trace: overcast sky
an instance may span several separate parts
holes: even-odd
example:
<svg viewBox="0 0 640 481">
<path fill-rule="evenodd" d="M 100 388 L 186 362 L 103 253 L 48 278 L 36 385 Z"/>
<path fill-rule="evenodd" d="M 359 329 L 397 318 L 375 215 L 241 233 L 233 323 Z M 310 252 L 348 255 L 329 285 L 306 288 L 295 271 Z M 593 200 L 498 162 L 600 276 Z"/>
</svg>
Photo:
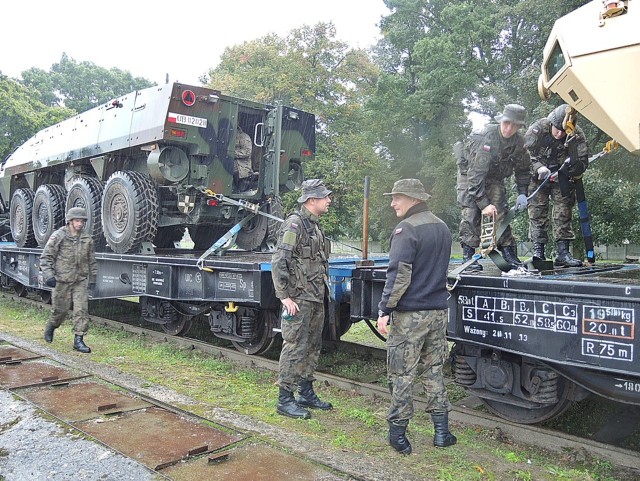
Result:
<svg viewBox="0 0 640 481">
<path fill-rule="evenodd" d="M 32 67 L 48 70 L 61 59 L 63 51 L 77 62 L 88 61 L 105 68 L 115 67 L 163 84 L 167 72 L 171 81 L 197 84 L 200 76 L 217 65 L 225 48 L 272 33 L 284 36 L 291 30 L 306 25 L 332 21 L 336 27 L 337 37 L 353 46 L 365 48 L 375 43 L 380 36 L 377 24 L 388 11 L 382 0 L 186 0 L 179 1 L 123 0 L 92 1 L 80 0 L 11 0 L 3 2 L 1 9 L 3 20 L 0 30 L 0 72 L 10 77 L 19 78 L 21 72 Z"/>
</svg>

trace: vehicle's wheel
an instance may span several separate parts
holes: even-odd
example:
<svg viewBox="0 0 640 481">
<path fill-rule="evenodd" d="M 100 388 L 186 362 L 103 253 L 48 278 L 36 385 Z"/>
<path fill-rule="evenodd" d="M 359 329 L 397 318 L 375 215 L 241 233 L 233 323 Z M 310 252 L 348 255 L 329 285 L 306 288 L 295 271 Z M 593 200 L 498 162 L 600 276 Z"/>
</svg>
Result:
<svg viewBox="0 0 640 481">
<path fill-rule="evenodd" d="M 267 233 L 268 221 L 267 217 L 260 215 L 255 215 L 238 233 L 236 240 L 236 245 L 239 247 L 248 251 L 252 251 L 261 246 Z M 269 212 L 269 204 L 266 203 L 261 206 L 261 210 L 265 212 Z"/>
<path fill-rule="evenodd" d="M 164 333 L 174 336 L 182 336 L 188 332 L 192 325 L 193 317 L 180 314 L 178 314 L 177 319 L 172 322 L 161 324 L 161 328 Z"/>
<path fill-rule="evenodd" d="M 148 175 L 133 171 L 116 171 L 108 180 L 104 189 L 101 210 L 104 236 L 109 247 L 116 253 L 122 253 L 135 252 L 143 242 L 153 242 L 157 233 L 159 212 L 158 207 L 158 198 L 156 188 Z"/>
<path fill-rule="evenodd" d="M 37 244 L 43 248 L 53 232 L 65 224 L 65 200 L 66 194 L 63 186 L 52 184 L 45 184 L 38 187 L 35 193 L 33 205 L 32 220 L 34 234 Z"/>
<path fill-rule="evenodd" d="M 229 228 L 212 225 L 203 225 L 193 226 L 193 225 L 188 228 L 191 239 L 194 243 L 194 250 L 206 250 L 210 247 L 227 232 Z"/>
<path fill-rule="evenodd" d="M 28 287 L 22 284 L 18 283 L 17 283 L 15 284 L 14 285 L 14 290 L 17 296 L 23 298 L 23 297 L 27 297 L 29 291 Z"/>
<path fill-rule="evenodd" d="M 277 242 L 280 229 L 282 222 L 273 219 L 267 218 L 267 242 L 274 246 Z M 270 214 L 283 219 L 283 206 L 282 201 L 279 197 L 275 197 L 270 204 L 269 211 Z"/>
<path fill-rule="evenodd" d="M 262 310 L 258 314 L 255 336 L 251 340 L 241 341 L 232 341 L 232 343 L 237 350 L 248 355 L 257 355 L 262 354 L 269 350 L 273 345 L 275 341 L 275 337 L 271 331 L 276 324 L 277 320 L 277 315 L 274 311 Z"/>
<path fill-rule="evenodd" d="M 558 416 L 567 410 L 572 403 L 573 396 L 576 386 L 574 383 L 561 376 L 558 378 L 558 403 L 537 409 L 505 403 L 491 399 L 480 399 L 490 412 L 509 421 L 522 424 L 535 424 L 550 420 Z"/>
<path fill-rule="evenodd" d="M 154 241 L 154 245 L 159 248 L 174 248 L 176 243 L 183 239 L 184 233 L 184 226 L 170 226 L 166 227 L 158 228 L 158 232 Z"/>
<path fill-rule="evenodd" d="M 32 220 L 34 193 L 31 189 L 26 188 L 16 189 L 12 197 L 10 205 L 10 216 L 11 234 L 17 246 L 22 247 L 33 247 L 37 246 L 34 234 Z"/>
<path fill-rule="evenodd" d="M 84 231 L 91 235 L 96 248 L 101 248 L 105 246 L 105 241 L 102 224 L 101 203 L 104 184 L 96 177 L 76 176 L 71 179 L 67 196 L 66 207 L 67 211 L 73 207 L 81 207 L 85 209 L 87 214 L 87 220 L 85 224 Z"/>
</svg>

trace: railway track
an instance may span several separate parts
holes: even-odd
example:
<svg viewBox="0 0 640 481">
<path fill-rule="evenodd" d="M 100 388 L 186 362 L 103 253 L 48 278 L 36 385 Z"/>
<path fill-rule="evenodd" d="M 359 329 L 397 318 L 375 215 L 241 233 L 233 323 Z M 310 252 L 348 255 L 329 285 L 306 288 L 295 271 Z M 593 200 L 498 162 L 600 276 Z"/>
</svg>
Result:
<svg viewBox="0 0 640 481">
<path fill-rule="evenodd" d="M 516 424 L 476 409 L 478 402 L 475 398 L 466 398 L 456 403 L 450 416 L 452 421 L 481 427 L 499 432 L 501 436 L 506 436 L 526 444 L 538 446 L 547 449 L 584 451 L 620 466 L 638 469 L 638 452 L 575 436 L 538 426 Z M 227 360 L 246 367 L 264 369 L 276 372 L 278 368 L 278 361 L 261 356 L 247 355 L 235 349 L 213 344 L 196 339 L 172 336 L 159 331 L 113 319 L 92 315 L 92 322 L 96 325 L 127 332 L 158 342 L 167 342 L 185 349 L 195 349 L 220 359 Z M 365 396 L 389 399 L 389 394 L 386 386 L 349 379 L 318 371 L 316 376 L 320 382 Z M 359 359 L 379 359 L 385 356 L 384 350 L 350 343 L 337 343 L 328 347 L 353 353 Z M 4 293 L 3 297 L 41 307 L 42 303 L 28 298 L 12 296 Z M 426 404 L 421 396 L 417 395 L 415 399 L 416 409 L 423 409 Z M 173 410 L 171 405 L 159 404 L 159 408 L 182 415 L 180 411 Z M 138 316 L 128 316 L 130 322 Z M 208 450 L 214 454 L 221 450 Z M 130 393 L 136 397 L 140 393 Z M 150 468 L 158 467 L 161 463 Z"/>
</svg>

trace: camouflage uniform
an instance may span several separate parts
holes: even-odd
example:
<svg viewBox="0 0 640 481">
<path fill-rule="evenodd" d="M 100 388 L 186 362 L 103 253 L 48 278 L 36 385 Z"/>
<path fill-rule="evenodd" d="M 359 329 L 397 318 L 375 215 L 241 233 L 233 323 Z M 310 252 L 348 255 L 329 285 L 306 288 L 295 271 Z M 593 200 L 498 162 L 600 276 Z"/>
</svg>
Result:
<svg viewBox="0 0 640 481">
<path fill-rule="evenodd" d="M 586 170 L 588 162 L 588 151 L 585 134 L 580 127 L 575 126 L 575 138 L 571 141 L 576 143 L 578 158 L 561 171 L 558 176 L 558 181 L 548 181 L 529 202 L 528 212 L 530 220 L 529 237 L 532 242 L 544 244 L 548 242 L 548 227 L 549 197 L 553 204 L 552 211 L 554 235 L 556 240 L 574 240 L 575 236 L 572 227 L 572 211 L 576 201 L 574 183 L 569 181 L 571 177 L 580 175 Z M 531 168 L 532 180 L 529 186 L 529 194 L 533 193 L 545 179 L 538 179 L 538 169 L 544 166 L 555 174 L 568 156 L 567 148 L 565 146 L 565 138 L 559 139 L 554 138 L 551 133 L 552 124 L 548 118 L 542 118 L 533 123 L 525 134 L 525 146 L 529 151 L 531 158 Z M 566 196 L 561 191 L 561 182 L 565 182 Z"/>
<path fill-rule="evenodd" d="M 524 137 L 519 131 L 507 140 L 502 136 L 499 124 L 490 124 L 483 130 L 483 139 L 470 160 L 466 178 L 467 185 L 465 195 L 459 195 L 459 202 L 461 206 L 460 238 L 462 243 L 475 248 L 479 247 L 482 215 L 481 211 L 492 203 L 497 209 L 496 222 L 499 226 L 508 210 L 506 195 L 505 179 L 509 177 L 515 172 L 515 180 L 519 194 L 526 194 L 530 176 L 529 163 L 529 157 L 524 147 Z M 515 246 L 515 240 L 508 226 L 498 241 L 498 246 Z"/>
<path fill-rule="evenodd" d="M 88 330 L 88 283 L 96 283 L 97 271 L 93 240 L 90 235 L 82 231 L 76 236 L 72 236 L 67 225 L 53 232 L 46 244 L 40 258 L 40 268 L 45 279 L 55 278 L 56 282 L 52 298 L 52 309 L 48 324 L 55 328 L 60 326 L 73 303 L 73 331 L 76 336 L 84 336 Z"/>
<path fill-rule="evenodd" d="M 419 377 L 427 400 L 426 412 L 446 412 L 451 409 L 448 399 L 442 371 L 444 362 L 448 353 L 448 347 L 446 337 L 447 309 L 443 310 L 428 310 L 409 312 L 395 311 L 392 316 L 390 333 L 387 340 L 388 358 L 388 380 L 392 397 L 391 405 L 388 411 L 387 418 L 389 422 L 408 421 L 414 416 L 413 399 L 413 384 L 416 374 L 416 366 L 421 365 L 426 367 Z"/>
<path fill-rule="evenodd" d="M 253 174 L 251 157 L 253 144 L 249 135 L 247 134 L 238 126 L 236 134 L 236 141 L 234 157 L 235 157 L 234 166 L 234 174 L 237 174 L 237 179 L 244 179 L 251 176 Z"/>
<path fill-rule="evenodd" d="M 280 299 L 292 298 L 299 305 L 300 311 L 290 318 L 282 320 L 282 337 L 284 341 L 280 357 L 278 385 L 292 392 L 302 378 L 313 382 L 321 348 L 325 299 L 328 294 L 328 259 L 330 251 L 330 242 L 326 240 L 318 222 L 319 218 L 302 206 L 300 210 L 292 213 L 285 220 L 281 228 L 275 252 L 272 257 L 272 275 L 276 296 Z"/>
</svg>

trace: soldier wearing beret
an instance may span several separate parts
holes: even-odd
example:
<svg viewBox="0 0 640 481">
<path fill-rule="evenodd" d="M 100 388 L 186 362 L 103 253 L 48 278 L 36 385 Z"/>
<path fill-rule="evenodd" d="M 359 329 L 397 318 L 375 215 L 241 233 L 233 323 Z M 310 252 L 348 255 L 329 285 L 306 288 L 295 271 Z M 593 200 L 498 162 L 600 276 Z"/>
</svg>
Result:
<svg viewBox="0 0 640 481">
<path fill-rule="evenodd" d="M 396 451 L 406 455 L 412 453 L 412 446 L 406 436 L 407 427 L 414 413 L 413 404 L 413 384 L 419 364 L 425 367 L 420 376 L 428 402 L 427 410 L 431 415 L 435 427 L 434 446 L 445 447 L 455 444 L 458 439 L 448 429 L 448 413 L 450 406 L 442 373 L 444 361 L 448 351 L 446 338 L 447 300 L 446 276 L 450 258 L 452 237 L 447 225 L 430 211 L 425 202 L 430 198 L 419 179 L 402 179 L 395 183 L 391 193 L 383 194 L 392 196 L 391 206 L 401 220 L 391 235 L 390 243 L 389 262 L 385 284 L 379 306 L 377 326 L 380 332 L 386 335 L 390 324 L 387 346 L 388 382 L 392 397 L 387 416 L 389 428 L 389 442 Z"/>
<path fill-rule="evenodd" d="M 331 203 L 330 192 L 319 178 L 303 181 L 301 195 L 298 200 L 300 208 L 288 215 L 281 228 L 275 252 L 272 257 L 272 276 L 276 295 L 281 301 L 283 308 L 281 327 L 283 342 L 279 363 L 279 396 L 277 406 L 278 413 L 289 417 L 307 419 L 311 413 L 305 408 L 331 409 L 332 405 L 319 399 L 313 388 L 314 375 L 320 354 L 325 314 L 325 300 L 329 295 L 328 272 L 328 260 L 330 252 L 330 243 L 325 237 L 319 223 L 320 216 L 326 213 Z M 294 392 L 297 388 L 298 397 L 294 399 Z"/>
</svg>

